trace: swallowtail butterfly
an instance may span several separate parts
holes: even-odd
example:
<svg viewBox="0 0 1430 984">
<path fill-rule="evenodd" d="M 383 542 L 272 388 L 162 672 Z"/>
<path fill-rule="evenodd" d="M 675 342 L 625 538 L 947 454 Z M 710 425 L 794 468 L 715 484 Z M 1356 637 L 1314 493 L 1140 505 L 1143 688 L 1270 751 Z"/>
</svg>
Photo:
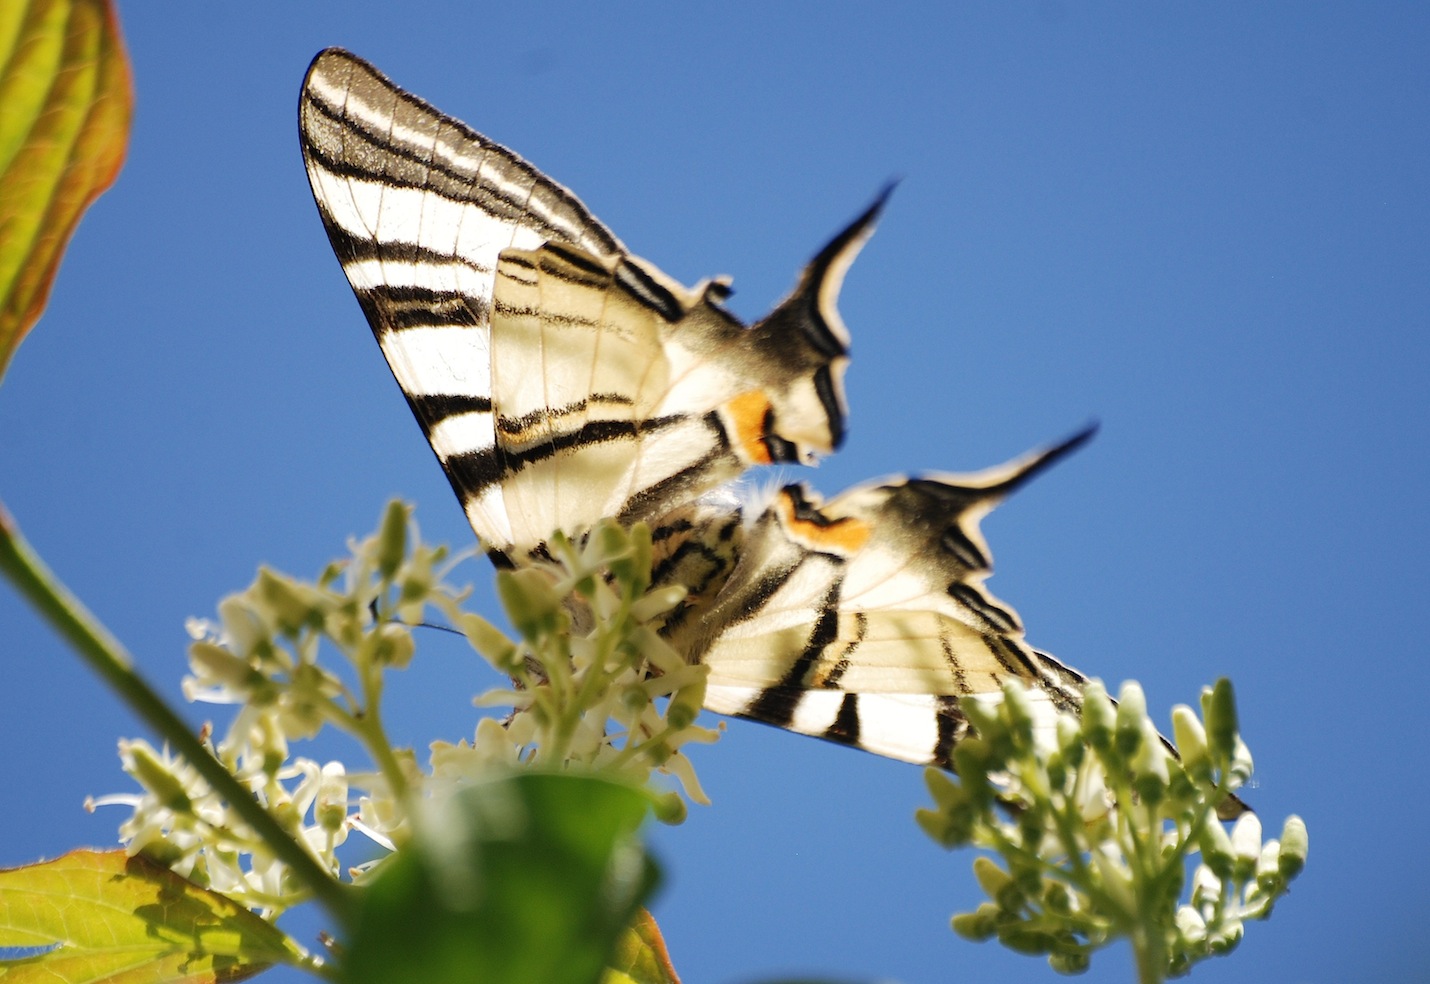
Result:
<svg viewBox="0 0 1430 984">
<path fill-rule="evenodd" d="M 687 288 L 632 253 L 568 191 L 519 157 L 393 84 L 375 68 L 343 50 L 319 53 L 304 83 L 300 107 L 301 144 L 314 196 L 333 247 L 394 374 L 481 542 L 498 565 L 519 566 L 543 555 L 545 539 L 557 528 L 577 538 L 603 516 L 650 523 L 658 550 L 657 582 L 686 584 L 691 596 L 663 631 L 679 652 L 710 667 L 707 707 L 917 763 L 949 764 L 950 750 L 968 728 L 959 701 L 995 697 L 1003 679 L 1018 677 L 1045 708 L 1075 709 L 1084 677 L 1026 644 L 1019 617 L 984 589 L 991 562 L 978 522 L 1003 496 L 1090 437 L 1090 431 L 1001 467 L 970 475 L 933 474 L 868 483 L 825 501 L 803 484 L 786 485 L 753 520 L 733 496 L 715 491 L 754 464 L 810 463 L 838 447 L 845 432 L 844 374 L 850 341 L 835 304 L 844 273 L 873 230 L 887 191 L 812 258 L 789 295 L 761 321 L 747 327 L 722 306 L 730 284 L 719 278 Z"/>
</svg>

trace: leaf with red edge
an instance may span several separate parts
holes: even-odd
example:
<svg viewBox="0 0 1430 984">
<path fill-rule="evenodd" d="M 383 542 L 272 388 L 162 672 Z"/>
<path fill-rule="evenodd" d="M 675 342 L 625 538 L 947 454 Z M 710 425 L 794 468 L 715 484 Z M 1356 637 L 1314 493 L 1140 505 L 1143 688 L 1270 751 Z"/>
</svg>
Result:
<svg viewBox="0 0 1430 984">
<path fill-rule="evenodd" d="M 129 68 L 114 9 L 109 0 L 6 0 L 0 4 L 0 156 L 0 375 L 45 305 L 62 253 L 84 210 L 115 178 L 125 156 L 133 101 Z"/>
<path fill-rule="evenodd" d="M 212 984 L 244 980 L 276 963 L 300 964 L 306 956 L 282 931 L 225 897 L 199 887 L 166 868 L 114 851 L 77 850 L 50 861 L 0 871 L 0 949 L 8 957 L 0 961 L 0 981 L 4 984 Z M 36 951 L 15 957 L 16 949 Z"/>
<path fill-rule="evenodd" d="M 630 926 L 619 937 L 601 984 L 681 984 L 673 967 L 662 935 L 652 915 L 642 907 Z"/>
</svg>

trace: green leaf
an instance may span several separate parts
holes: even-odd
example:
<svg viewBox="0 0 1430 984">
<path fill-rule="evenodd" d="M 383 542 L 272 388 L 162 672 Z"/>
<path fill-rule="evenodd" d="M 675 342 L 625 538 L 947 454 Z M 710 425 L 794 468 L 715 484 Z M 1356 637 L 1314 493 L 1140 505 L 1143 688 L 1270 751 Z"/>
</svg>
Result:
<svg viewBox="0 0 1430 984">
<path fill-rule="evenodd" d="M 652 915 L 644 909 L 640 909 L 631 925 L 622 932 L 601 984 L 681 984 L 672 965 L 662 936 Z"/>
<path fill-rule="evenodd" d="M 85 208 L 115 179 L 125 154 L 132 106 L 130 75 L 114 11 L 108 0 L 8 0 L 0 5 L 0 157 L 0 374 L 44 307 L 64 248 Z"/>
<path fill-rule="evenodd" d="M 650 805 L 642 791 L 598 777 L 528 772 L 461 790 L 420 818 L 417 836 L 384 864 L 363 896 L 343 978 L 354 984 L 385 984 L 402 979 L 437 984 L 499 981 L 503 984 L 596 984 L 613 955 L 618 937 L 633 921 L 638 907 L 654 886 L 656 869 L 641 849 L 636 833 Z"/>
<path fill-rule="evenodd" d="M 119 851 L 77 850 L 54 860 L 0 871 L 0 947 L 47 948 L 45 952 L 21 958 L 0 960 L 0 982 L 7 984 L 100 984 L 146 984 L 228 982 L 246 979 L 276 963 L 299 964 L 305 956 L 280 930 L 235 903 L 142 858 L 129 858 Z"/>
</svg>

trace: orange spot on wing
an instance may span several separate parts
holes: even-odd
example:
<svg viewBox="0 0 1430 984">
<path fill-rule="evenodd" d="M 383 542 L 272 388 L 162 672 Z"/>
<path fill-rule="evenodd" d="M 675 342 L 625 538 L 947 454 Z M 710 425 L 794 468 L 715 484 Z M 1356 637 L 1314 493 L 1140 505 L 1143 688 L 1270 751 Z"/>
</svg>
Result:
<svg viewBox="0 0 1430 984">
<path fill-rule="evenodd" d="M 763 440 L 765 419 L 771 405 L 767 397 L 760 390 L 752 390 L 737 395 L 726 403 L 723 408 L 735 441 L 746 460 L 758 464 L 767 464 L 771 462 L 770 454 Z"/>
<path fill-rule="evenodd" d="M 779 500 L 781 517 L 784 527 L 791 537 L 811 549 L 820 551 L 841 553 L 847 556 L 858 552 L 867 542 L 871 534 L 871 527 L 867 522 L 851 517 L 847 517 L 827 522 L 819 522 L 798 516 L 788 495 L 782 495 Z"/>
</svg>

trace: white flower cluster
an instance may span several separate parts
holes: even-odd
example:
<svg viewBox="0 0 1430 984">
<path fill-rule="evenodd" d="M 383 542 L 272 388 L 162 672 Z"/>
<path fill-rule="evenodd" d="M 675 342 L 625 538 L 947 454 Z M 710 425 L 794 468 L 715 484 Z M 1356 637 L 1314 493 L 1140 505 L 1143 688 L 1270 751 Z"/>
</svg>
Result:
<svg viewBox="0 0 1430 984">
<path fill-rule="evenodd" d="M 352 556 L 308 583 L 262 569 L 252 586 L 220 603 L 218 623 L 191 621 L 190 676 L 183 684 L 189 700 L 236 705 L 239 710 L 219 741 L 204 735 L 211 751 L 309 853 L 336 876 L 342 870 L 336 853 L 351 829 L 394 851 L 410 837 L 412 812 L 420 802 L 519 768 L 580 769 L 644 786 L 654 770 L 672 776 L 692 801 L 707 802 L 682 745 L 715 740 L 716 733 L 693 725 L 703 700 L 705 669 L 687 664 L 651 628 L 682 596 L 680 589 L 649 590 L 650 532 L 602 524 L 579 547 L 557 536 L 552 544 L 553 563 L 498 575 L 498 589 L 520 639 L 512 641 L 480 617 L 460 610 L 467 592 L 446 584 L 454 564 L 443 549 L 409 544 L 410 509 L 393 502 L 377 534 L 351 546 Z M 119 831 L 130 853 L 144 853 L 192 879 L 271 917 L 307 897 L 277 857 L 187 763 L 138 739 L 120 743 L 123 766 L 144 792 L 96 798 L 91 805 L 122 804 L 134 809 Z M 454 625 L 512 684 L 475 697 L 477 706 L 509 708 L 505 721 L 482 717 L 470 742 L 432 742 L 429 769 L 423 771 L 411 750 L 392 747 L 381 725 L 380 703 L 386 671 L 405 667 L 415 654 L 410 627 L 431 607 Z M 326 725 L 356 737 L 372 760 L 367 773 L 290 754 L 289 742 L 313 737 Z M 684 816 L 684 801 L 676 791 L 650 791 L 656 815 L 674 823 Z M 346 662 L 350 683 L 320 661 L 331 649 Z M 376 862 L 352 870 L 359 880 Z"/>
<path fill-rule="evenodd" d="M 963 704 L 975 734 L 953 750 L 959 780 L 932 769 L 926 775 L 936 806 L 919 811 L 918 820 L 930 836 L 946 847 L 971 845 L 997 852 L 1004 864 L 982 855 L 974 863 L 975 875 L 991 901 L 953 919 L 953 929 L 970 940 L 997 939 L 1018 952 L 1046 955 L 1053 968 L 1069 974 L 1086 970 L 1095 951 L 1118 938 L 1131 939 L 1142 981 L 1186 973 L 1197 960 L 1229 952 L 1241 938 L 1246 920 L 1263 919 L 1304 865 L 1307 847 L 1306 825 L 1295 815 L 1287 819 L 1281 839 L 1261 843 L 1261 822 L 1232 794 L 1251 776 L 1251 756 L 1239 735 L 1231 685 L 1223 679 L 1203 695 L 1203 721 L 1186 705 L 1173 710 L 1173 728 L 1180 756 L 1172 751 L 1147 716 L 1145 697 L 1135 681 L 1123 685 L 1115 705 L 1098 680 L 1085 685 L 1081 718 L 1060 714 L 1053 741 L 1038 741 L 1032 704 L 1015 681 L 1005 685 L 1001 702 Z M 1189 857 L 1200 852 L 1202 859 L 1193 876 L 1189 902 L 1180 902 Z M 1229 835 L 1219 816 L 1240 816 Z"/>
</svg>

